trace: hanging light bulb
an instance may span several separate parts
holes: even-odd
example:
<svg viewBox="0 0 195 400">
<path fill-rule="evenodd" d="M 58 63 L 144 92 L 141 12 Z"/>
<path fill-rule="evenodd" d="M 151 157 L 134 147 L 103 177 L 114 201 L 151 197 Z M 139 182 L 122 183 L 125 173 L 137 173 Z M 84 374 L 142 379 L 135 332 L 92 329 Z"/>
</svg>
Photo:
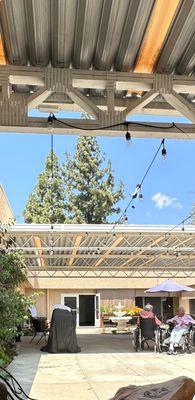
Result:
<svg viewBox="0 0 195 400">
<path fill-rule="evenodd" d="M 165 141 L 165 140 L 164 138 L 162 142 L 163 146 L 161 154 L 162 152 L 162 156 L 163 160 L 165 160 L 167 155 L 167 154 L 164 143 Z"/>
<path fill-rule="evenodd" d="M 54 243 L 54 238 L 51 238 L 50 241 L 50 246 L 52 247 Z"/>
<path fill-rule="evenodd" d="M 127 130 L 125 136 L 127 144 L 130 145 L 132 143 L 131 139 L 131 135 L 128 129 L 128 124 L 126 121 L 125 125 Z"/>
<path fill-rule="evenodd" d="M 54 254 L 54 251 L 52 247 L 51 247 L 49 251 L 49 254 L 52 255 Z"/>
<path fill-rule="evenodd" d="M 185 231 L 184 222 L 182 222 L 182 226 L 181 230 L 184 231 Z"/>
<path fill-rule="evenodd" d="M 47 120 L 48 130 L 49 132 L 53 132 L 53 123 L 56 119 L 55 115 L 52 113 L 50 113 Z"/>
<path fill-rule="evenodd" d="M 137 183 L 136 188 L 133 194 L 132 195 L 132 199 L 133 199 L 137 198 L 139 191 L 140 193 L 141 186 L 142 185 L 138 184 Z"/>
<path fill-rule="evenodd" d="M 126 213 L 124 215 L 124 222 L 128 222 L 128 217 Z"/>
<path fill-rule="evenodd" d="M 141 193 L 139 193 L 139 200 L 142 201 L 144 200 L 143 194 Z"/>
<path fill-rule="evenodd" d="M 125 136 L 127 141 L 131 141 L 131 135 L 129 131 L 127 131 Z"/>
</svg>

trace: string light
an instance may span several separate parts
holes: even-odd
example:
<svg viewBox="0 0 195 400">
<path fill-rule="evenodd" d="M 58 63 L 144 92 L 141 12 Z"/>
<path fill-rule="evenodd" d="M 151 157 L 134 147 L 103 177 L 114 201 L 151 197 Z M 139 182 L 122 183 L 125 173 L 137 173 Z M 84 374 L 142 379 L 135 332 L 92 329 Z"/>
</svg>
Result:
<svg viewBox="0 0 195 400">
<path fill-rule="evenodd" d="M 165 160 L 167 155 L 167 152 L 165 146 L 164 142 L 165 144 L 165 139 L 163 139 L 162 144 L 163 148 L 162 146 L 162 153 L 161 151 L 163 160 Z"/>
<path fill-rule="evenodd" d="M 54 225 L 53 227 L 54 219 L 54 214 L 53 195 L 53 190 L 52 192 L 53 187 L 54 171 L 53 172 L 54 164 L 54 148 L 53 137 L 53 133 L 51 136 L 51 153 L 50 155 L 51 169 L 49 181 L 50 187 L 51 196 L 50 197 L 50 202 L 51 206 L 50 211 L 50 221 L 51 227 L 50 225 L 51 231 L 50 246 L 51 246 L 49 251 L 50 255 L 53 255 L 54 253 L 54 247 L 53 249 L 54 242 L 53 233 Z M 53 114 L 50 114 L 49 118 L 48 116 L 49 122 L 48 120 L 48 125 L 52 125 L 53 123 Z"/>
<path fill-rule="evenodd" d="M 132 195 L 132 199 L 136 199 L 138 195 L 139 191 L 140 193 L 141 186 L 142 185 L 138 184 L 137 183 L 136 188 Z"/>
<path fill-rule="evenodd" d="M 53 132 L 53 124 L 56 119 L 55 115 L 52 113 L 50 113 L 47 119 L 47 123 L 48 129 L 49 132 Z"/>
<path fill-rule="evenodd" d="M 132 143 L 131 139 L 131 135 L 128 129 L 128 123 L 129 122 L 125 123 L 127 131 L 125 135 L 126 141 L 128 145 Z"/>
<path fill-rule="evenodd" d="M 141 199 L 139 200 L 143 200 L 143 194 L 141 193 L 141 189 L 144 182 L 149 172 L 152 167 L 157 156 L 164 142 L 164 139 L 163 139 L 160 144 L 149 165 L 145 173 L 142 178 L 141 182 L 140 183 L 136 185 L 135 191 L 131 194 L 131 197 L 129 202 L 125 209 L 121 214 L 118 219 L 110 230 L 107 234 L 108 236 L 108 234 L 113 232 L 117 224 L 120 223 L 121 220 L 126 213 L 130 206 L 133 209 L 135 209 L 134 200 L 139 196 L 137 195 L 142 194 Z M 125 124 L 127 127 L 127 122 Z"/>
<path fill-rule="evenodd" d="M 53 247 L 51 247 L 49 251 L 50 255 L 53 255 L 54 253 Z"/>
<path fill-rule="evenodd" d="M 126 141 L 131 142 L 131 135 L 129 131 L 127 131 L 125 135 L 126 139 Z"/>
<path fill-rule="evenodd" d="M 84 127 L 74 125 L 59 119 L 55 117 L 54 113 L 50 113 L 48 118 L 47 121 L 48 124 L 52 124 L 54 121 L 59 123 L 65 126 L 73 129 L 91 131 L 103 130 L 111 128 L 119 127 L 123 126 L 127 129 L 128 125 L 133 126 L 149 128 L 156 128 L 156 125 L 151 124 L 142 122 L 126 121 L 104 126 L 96 127 L 91 128 L 91 127 L 84 128 Z M 186 134 L 184 131 L 183 132 L 179 126 L 177 126 L 174 122 L 169 125 L 161 127 L 161 129 L 167 131 L 165 130 L 175 129 L 175 128 L 182 132 L 182 133 Z"/>
</svg>

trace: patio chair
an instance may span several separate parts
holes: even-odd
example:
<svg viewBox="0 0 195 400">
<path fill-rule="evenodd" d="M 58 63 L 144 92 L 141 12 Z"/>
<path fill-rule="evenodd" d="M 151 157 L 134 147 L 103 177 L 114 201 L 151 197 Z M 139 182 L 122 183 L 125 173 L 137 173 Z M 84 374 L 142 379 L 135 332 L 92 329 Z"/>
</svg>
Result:
<svg viewBox="0 0 195 400">
<path fill-rule="evenodd" d="M 6 369 L 0 366 L 0 399 L 3 400 L 17 400 L 15 399 L 22 400 L 36 400 L 31 398 L 25 393 L 25 392 L 19 383 L 14 377 L 14 376 L 9 373 Z"/>
<path fill-rule="evenodd" d="M 34 331 L 34 335 L 30 342 L 31 344 L 32 342 L 38 334 L 42 334 L 37 343 L 35 344 L 39 344 L 39 343 L 44 337 L 46 341 L 46 336 L 49 331 L 49 324 L 47 322 L 47 318 L 45 317 L 41 317 L 37 318 L 33 318 L 31 319 L 32 327 Z"/>
</svg>

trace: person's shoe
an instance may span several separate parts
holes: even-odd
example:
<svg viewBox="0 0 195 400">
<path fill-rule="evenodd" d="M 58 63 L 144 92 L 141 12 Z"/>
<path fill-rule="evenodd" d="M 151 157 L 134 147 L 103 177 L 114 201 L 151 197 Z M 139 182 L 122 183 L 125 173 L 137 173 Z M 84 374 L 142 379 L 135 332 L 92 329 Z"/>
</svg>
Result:
<svg viewBox="0 0 195 400">
<path fill-rule="evenodd" d="M 177 355 L 178 354 L 176 350 L 174 350 L 172 354 L 175 355 Z"/>
<path fill-rule="evenodd" d="M 173 351 L 171 350 L 170 349 L 167 353 L 167 355 L 173 355 Z"/>
</svg>

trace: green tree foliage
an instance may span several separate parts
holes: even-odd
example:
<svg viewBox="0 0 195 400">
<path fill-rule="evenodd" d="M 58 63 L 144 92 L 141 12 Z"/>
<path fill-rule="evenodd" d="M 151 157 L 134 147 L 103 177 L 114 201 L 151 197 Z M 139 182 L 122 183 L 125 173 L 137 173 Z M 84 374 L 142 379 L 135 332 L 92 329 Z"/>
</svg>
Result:
<svg viewBox="0 0 195 400">
<path fill-rule="evenodd" d="M 117 202 L 123 198 L 123 185 L 121 181 L 119 187 L 115 190 L 115 182 L 111 167 L 110 160 L 105 166 L 105 157 L 101 155 L 100 149 L 97 141 L 95 137 L 89 137 L 81 136 L 77 141 L 77 145 L 75 153 L 72 159 L 69 154 L 66 155 L 67 159 L 63 167 L 63 173 L 66 190 L 66 211 L 69 220 L 74 223 L 106 223 L 108 216 L 120 212 L 120 208 L 116 206 Z"/>
<path fill-rule="evenodd" d="M 18 291 L 18 287 L 26 280 L 26 269 L 24 260 L 23 256 L 20 252 L 16 251 L 9 254 L 6 250 L 1 249 L 0 254 L 0 363 L 9 361 L 11 350 L 11 344 L 15 336 L 17 331 L 17 327 L 24 321 L 27 315 L 27 308 L 30 303 L 28 298 L 27 298 L 22 294 Z"/>
<path fill-rule="evenodd" d="M 25 222 L 30 223 L 64 223 L 65 219 L 64 208 L 64 190 L 62 172 L 57 156 L 53 152 L 53 170 L 51 167 L 51 152 L 47 157 L 45 165 L 45 169 L 38 177 L 38 181 L 33 193 L 31 193 L 28 199 L 26 206 L 24 210 L 24 214 Z"/>
</svg>

